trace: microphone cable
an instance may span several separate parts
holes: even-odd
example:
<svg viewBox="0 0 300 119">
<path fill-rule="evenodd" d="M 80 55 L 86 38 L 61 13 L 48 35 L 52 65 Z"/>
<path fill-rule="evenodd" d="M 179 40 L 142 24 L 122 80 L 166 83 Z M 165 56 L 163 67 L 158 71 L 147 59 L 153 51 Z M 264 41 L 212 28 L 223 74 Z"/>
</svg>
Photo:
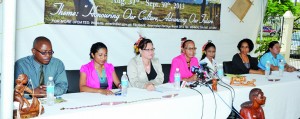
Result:
<svg viewBox="0 0 300 119">
<path fill-rule="evenodd" d="M 231 93 L 231 99 L 232 99 L 231 103 L 231 107 L 229 107 L 230 109 L 234 111 L 234 113 L 237 113 L 235 109 L 234 108 L 233 103 L 232 90 L 226 86 L 225 86 L 220 83 L 217 83 L 223 87 L 227 88 Z M 225 103 L 223 99 L 221 100 Z M 228 105 L 227 103 L 226 105 Z"/>
<path fill-rule="evenodd" d="M 220 80 L 220 81 L 226 85 L 227 86 L 225 86 L 220 83 L 217 83 L 220 85 L 230 90 L 231 92 L 232 93 L 233 91 L 234 97 L 233 95 L 232 100 L 231 107 L 228 107 L 235 112 L 235 113 L 239 115 L 239 117 L 241 117 L 242 118 L 239 112 L 237 112 L 234 108 L 233 104 L 235 97 L 235 92 L 234 88 L 226 83 L 217 75 L 217 76 Z M 225 103 L 225 101 L 219 96 L 226 105 L 227 105 L 229 104 Z M 229 89 L 231 88 L 232 90 Z M 228 88 L 229 86 L 230 88 Z"/>
<path fill-rule="evenodd" d="M 224 100 L 218 93 L 216 93 L 221 100 L 223 101 L 226 106 L 237 114 L 238 114 L 240 118 L 244 119 L 240 114 L 240 113 L 233 109 L 231 109 L 233 108 L 229 106 Z"/>
<path fill-rule="evenodd" d="M 234 88 L 226 83 L 222 80 L 220 79 L 222 83 L 223 83 L 232 89 L 233 93 L 233 95 L 232 104 L 233 104 L 235 97 L 236 96 Z"/>
<path fill-rule="evenodd" d="M 231 100 L 232 103 L 231 104 L 233 105 L 233 100 L 234 96 L 233 98 L 233 93 L 231 89 L 232 88 L 226 87 L 228 86 L 222 85 L 222 84 L 218 82 L 219 85 L 223 87 L 228 89 L 231 93 L 231 97 L 232 101 Z"/>
<path fill-rule="evenodd" d="M 190 88 L 193 90 L 197 92 L 201 95 L 202 101 L 202 110 L 201 119 L 203 118 L 204 104 L 204 99 L 203 94 L 199 91 L 193 88 Z"/>
<path fill-rule="evenodd" d="M 216 117 L 217 105 L 216 98 L 214 92 L 211 87 L 207 84 L 204 86 L 207 86 L 211 91 L 214 97 L 215 105 L 215 112 L 214 119 L 216 119 Z"/>
<path fill-rule="evenodd" d="M 220 78 L 219 75 L 214 75 L 217 76 L 217 77 L 221 82 L 224 83 L 227 87 L 226 88 L 230 90 L 231 93 L 231 97 L 232 97 L 232 106 L 233 106 L 233 103 L 235 98 L 235 90 L 232 88 L 232 86 L 229 85 L 226 83 Z M 220 84 L 221 86 L 225 87 L 225 86 L 220 84 L 219 81 L 218 84 Z M 209 70 L 213 70 L 213 69 L 211 69 L 210 67 L 208 67 Z M 229 89 L 228 87 L 230 87 Z M 231 88 L 231 89 L 230 88 Z M 231 90 L 232 89 L 232 90 Z"/>
<path fill-rule="evenodd" d="M 219 76 L 220 75 L 216 75 L 214 76 L 218 76 L 217 77 L 221 82 L 225 84 L 226 85 L 222 85 L 222 84 L 218 82 L 218 84 L 228 89 L 229 89 L 230 93 L 231 93 L 231 97 L 232 101 L 231 100 L 231 105 L 230 109 L 233 110 L 234 110 L 235 113 L 237 113 L 233 106 L 233 104 L 235 96 L 235 90 L 229 85 L 222 80 Z M 208 68 L 212 70 L 212 69 L 208 67 Z M 209 88 L 212 90 L 210 86 Z M 240 116 L 239 113 L 238 115 Z M 227 103 L 226 104 L 227 106 Z"/>
<path fill-rule="evenodd" d="M 227 86 L 231 88 L 233 90 L 231 90 L 228 88 L 231 92 L 232 93 L 234 93 L 230 95 L 233 95 L 232 100 L 232 107 L 233 105 L 234 100 L 235 98 L 235 92 L 234 88 L 226 83 L 217 75 L 217 76 L 221 82 L 225 84 Z M 218 84 L 220 84 L 219 82 Z"/>
<path fill-rule="evenodd" d="M 223 83 L 227 86 L 221 85 L 222 84 L 218 82 L 218 84 L 230 90 L 231 93 L 232 100 L 231 107 L 228 107 L 235 112 L 235 113 L 239 115 L 240 118 L 241 116 L 234 108 L 233 104 L 235 97 L 235 91 L 233 87 L 223 81 L 219 76 L 220 75 L 216 75 L 222 83 Z M 218 95 L 227 106 L 229 105 Z M 211 69 L 210 67 L 209 69 Z M 233 89 L 231 90 L 229 89 Z"/>
</svg>

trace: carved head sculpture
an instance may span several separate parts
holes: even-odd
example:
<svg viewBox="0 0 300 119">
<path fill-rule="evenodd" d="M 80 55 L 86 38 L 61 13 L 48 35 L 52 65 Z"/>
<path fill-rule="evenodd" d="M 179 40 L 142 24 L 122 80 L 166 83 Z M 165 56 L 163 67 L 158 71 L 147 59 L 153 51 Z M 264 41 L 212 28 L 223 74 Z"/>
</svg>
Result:
<svg viewBox="0 0 300 119">
<path fill-rule="evenodd" d="M 23 85 L 27 84 L 28 80 L 28 78 L 26 74 L 20 74 L 16 80 L 16 83 L 19 84 L 23 84 Z"/>
<path fill-rule="evenodd" d="M 264 105 L 266 100 L 266 96 L 265 98 L 264 94 L 261 89 L 257 88 L 253 88 L 250 92 L 249 94 L 249 98 L 252 103 L 256 103 L 255 102 L 260 105 Z"/>
<path fill-rule="evenodd" d="M 243 118 L 244 119 L 265 119 L 263 108 L 260 106 L 265 104 L 266 98 L 264 95 L 264 94 L 261 89 L 257 88 L 254 88 L 250 91 L 249 96 L 250 101 L 247 101 L 242 104 L 241 107 L 240 113 Z"/>
</svg>

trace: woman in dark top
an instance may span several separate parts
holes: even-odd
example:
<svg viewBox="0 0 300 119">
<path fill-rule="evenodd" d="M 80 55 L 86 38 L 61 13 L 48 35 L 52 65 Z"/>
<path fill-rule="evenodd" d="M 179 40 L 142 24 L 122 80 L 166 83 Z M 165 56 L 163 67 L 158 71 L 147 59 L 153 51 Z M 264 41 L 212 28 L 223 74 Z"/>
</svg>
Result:
<svg viewBox="0 0 300 119">
<path fill-rule="evenodd" d="M 240 52 L 234 55 L 232 60 L 233 66 L 233 73 L 236 74 L 249 74 L 247 73 L 254 74 L 264 74 L 264 71 L 258 68 L 258 60 L 255 58 L 254 58 L 247 54 L 252 51 L 254 46 L 253 42 L 249 39 L 246 39 L 248 38 L 242 40 L 238 43 L 237 47 Z"/>
</svg>

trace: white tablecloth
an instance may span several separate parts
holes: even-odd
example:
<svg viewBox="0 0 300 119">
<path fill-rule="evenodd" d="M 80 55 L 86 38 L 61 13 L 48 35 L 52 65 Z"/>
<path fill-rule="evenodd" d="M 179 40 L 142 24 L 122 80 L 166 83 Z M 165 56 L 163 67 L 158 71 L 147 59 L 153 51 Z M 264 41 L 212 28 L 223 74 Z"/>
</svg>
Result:
<svg viewBox="0 0 300 119">
<path fill-rule="evenodd" d="M 174 119 L 201 119 L 202 113 L 202 98 L 200 94 L 193 90 L 185 88 L 178 91 L 168 91 L 163 93 L 155 91 L 150 92 L 143 89 L 129 88 L 127 97 L 117 96 L 107 96 L 99 94 L 93 93 L 80 93 L 66 94 L 62 96 L 67 102 L 62 103 L 51 106 L 44 105 L 45 113 L 38 118 L 64 119 L 71 118 L 99 118 L 138 119 L 167 119 L 165 118 Z M 225 101 L 227 103 L 231 105 L 231 99 L 230 92 L 226 89 L 220 87 L 216 95 L 217 108 L 216 108 L 215 104 L 214 97 L 211 92 L 207 87 L 198 87 L 197 89 L 203 94 L 204 100 L 204 106 L 203 119 L 213 119 L 215 115 L 215 109 L 217 109 L 216 116 L 217 119 L 224 119 L 228 116 L 231 111 L 217 95 L 220 95 Z M 99 106 L 76 109 L 71 109 L 61 110 L 59 109 L 63 107 L 68 108 L 100 104 L 102 102 L 112 102 L 115 101 L 137 101 L 137 102 L 117 105 L 107 106 Z M 179 95 L 173 98 L 163 98 L 161 96 L 178 93 Z M 168 87 L 170 88 L 174 85 L 168 84 L 164 84 L 163 87 Z M 144 100 L 142 101 L 138 101 L 136 100 Z M 162 99 L 155 99 L 160 98 Z M 153 100 L 146 100 L 151 99 Z"/>
<path fill-rule="evenodd" d="M 148 119 L 192 119 L 213 119 L 216 115 L 216 119 L 225 119 L 231 111 L 227 105 L 231 106 L 231 94 L 229 90 L 219 85 L 218 86 L 218 92 L 215 93 L 215 99 L 212 92 L 205 86 L 195 88 L 203 94 L 204 99 L 203 101 L 200 94 L 193 90 L 189 89 L 182 89 L 179 91 L 168 91 L 163 93 L 155 91 L 147 91 L 143 89 L 129 88 L 127 97 L 117 96 L 109 96 L 93 93 L 80 93 L 66 94 L 62 96 L 67 102 L 62 103 L 51 106 L 44 105 L 45 109 L 45 113 L 38 118 L 64 119 L 69 118 L 113 118 Z M 266 119 L 298 119 L 300 116 L 300 79 L 297 77 L 300 73 L 296 72 L 291 73 L 285 72 L 283 77 L 278 77 L 278 72 L 273 72 L 271 78 L 279 78 L 282 80 L 275 82 L 270 82 L 262 75 L 246 74 L 247 80 L 256 79 L 256 88 L 261 88 L 267 98 L 266 103 L 263 107 Z M 249 100 L 249 92 L 253 87 L 245 87 L 233 86 L 235 93 L 234 106 L 239 112 L 241 103 Z M 92 105 L 101 104 L 101 102 L 112 102 L 114 101 L 136 101 L 138 102 L 108 106 L 99 106 L 76 109 L 72 109 L 60 110 L 61 107 L 70 108 Z M 161 96 L 178 93 L 179 95 L 173 98 L 163 98 Z M 165 84 L 161 86 L 171 88 L 172 84 Z M 223 78 L 224 82 L 230 83 L 227 77 Z M 202 107 L 204 103 L 203 118 L 202 115 Z M 215 100 L 216 98 L 217 105 L 215 105 Z M 217 110 L 215 115 L 215 108 Z M 224 100 L 223 102 L 220 97 Z"/>
</svg>

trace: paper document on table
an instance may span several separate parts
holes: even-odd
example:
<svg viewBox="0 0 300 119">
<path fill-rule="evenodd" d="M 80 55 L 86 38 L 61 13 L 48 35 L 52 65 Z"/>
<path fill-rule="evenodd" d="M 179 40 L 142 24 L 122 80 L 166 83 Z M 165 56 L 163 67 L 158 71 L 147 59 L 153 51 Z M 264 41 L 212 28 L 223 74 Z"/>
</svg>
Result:
<svg viewBox="0 0 300 119">
<path fill-rule="evenodd" d="M 173 91 L 177 91 L 176 90 L 175 88 L 165 87 L 156 87 L 156 91 L 161 92 Z"/>
</svg>

